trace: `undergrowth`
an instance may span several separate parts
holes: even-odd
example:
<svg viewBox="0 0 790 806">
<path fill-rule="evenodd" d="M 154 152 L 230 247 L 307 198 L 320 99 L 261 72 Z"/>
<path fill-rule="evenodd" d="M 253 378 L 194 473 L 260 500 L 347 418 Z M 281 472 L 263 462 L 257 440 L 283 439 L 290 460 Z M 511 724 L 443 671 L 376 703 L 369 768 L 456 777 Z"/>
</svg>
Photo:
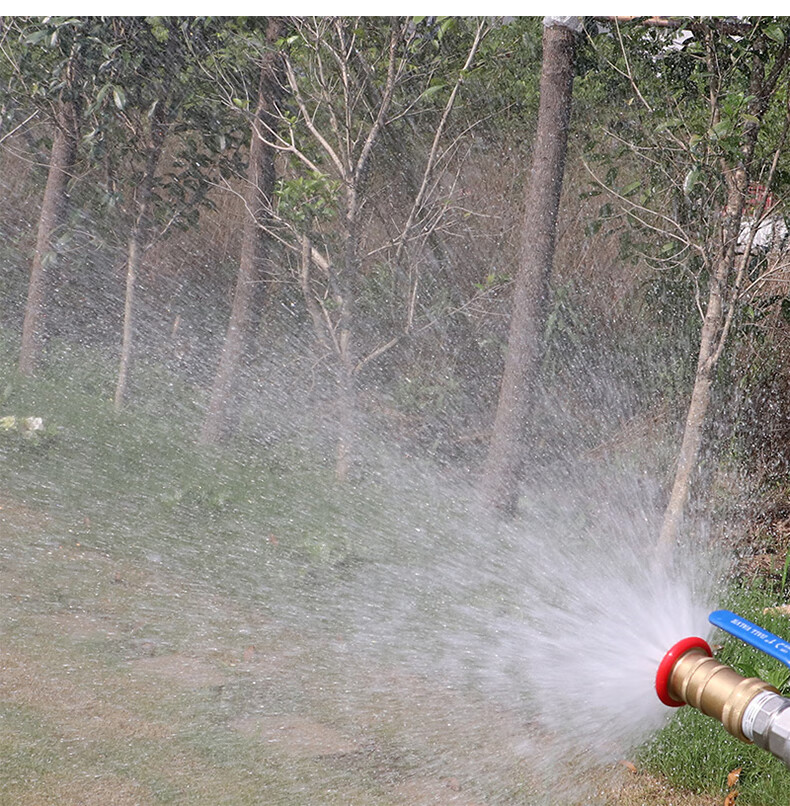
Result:
<svg viewBox="0 0 790 806">
<path fill-rule="evenodd" d="M 116 412 L 111 401 L 116 364 L 97 351 L 53 345 L 41 373 L 34 380 L 19 376 L 14 366 L 15 351 L 0 344 L 0 376 L 6 379 L 0 391 L 0 417 L 37 417 L 44 422 L 46 437 L 33 441 L 0 432 L 0 467 L 6 492 L 18 501 L 53 513 L 63 527 L 64 538 L 121 556 L 156 560 L 219 589 L 264 601 L 268 607 L 297 606 L 300 593 L 309 597 L 312 587 L 342 585 L 350 572 L 372 561 L 411 562 L 421 545 L 398 537 L 431 518 L 441 524 L 453 502 L 436 498 L 416 480 L 387 466 L 383 451 L 374 446 L 365 477 L 340 485 L 320 451 L 303 447 L 309 437 L 299 430 L 297 410 L 291 435 L 263 441 L 242 430 L 233 441 L 220 447 L 200 445 L 197 438 L 204 413 L 205 391 L 175 376 L 163 380 L 160 369 L 140 364 L 136 369 L 135 395 L 123 412 Z"/>
</svg>

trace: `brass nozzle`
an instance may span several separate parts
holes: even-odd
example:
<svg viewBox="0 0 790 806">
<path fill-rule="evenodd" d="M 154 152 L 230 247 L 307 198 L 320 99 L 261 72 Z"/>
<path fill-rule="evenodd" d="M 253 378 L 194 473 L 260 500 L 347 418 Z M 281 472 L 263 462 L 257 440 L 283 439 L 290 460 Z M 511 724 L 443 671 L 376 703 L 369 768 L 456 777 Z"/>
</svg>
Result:
<svg viewBox="0 0 790 806">
<path fill-rule="evenodd" d="M 774 687 L 757 678 L 745 678 L 729 667 L 710 657 L 701 649 L 694 648 L 679 657 L 670 673 L 668 689 L 673 698 L 689 704 L 721 722 L 727 731 L 742 741 L 750 742 L 741 728 L 744 712 L 751 701 L 762 691 L 777 692 Z"/>
</svg>

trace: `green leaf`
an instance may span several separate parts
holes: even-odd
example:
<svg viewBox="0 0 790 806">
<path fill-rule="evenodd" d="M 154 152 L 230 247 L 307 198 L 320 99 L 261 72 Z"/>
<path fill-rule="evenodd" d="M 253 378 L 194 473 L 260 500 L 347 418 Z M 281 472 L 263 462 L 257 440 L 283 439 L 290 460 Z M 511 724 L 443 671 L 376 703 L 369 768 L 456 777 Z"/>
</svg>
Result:
<svg viewBox="0 0 790 806">
<path fill-rule="evenodd" d="M 432 97 L 444 88 L 445 84 L 437 84 L 427 88 L 420 96 L 420 99 L 424 99 L 426 100 Z"/>
<path fill-rule="evenodd" d="M 684 181 L 683 190 L 685 195 L 690 195 L 696 185 L 700 182 L 701 172 L 698 168 L 693 168 L 687 175 Z"/>
<path fill-rule="evenodd" d="M 764 30 L 766 36 L 779 44 L 784 44 L 785 38 L 784 32 L 779 25 L 774 23 L 766 26 Z"/>
<path fill-rule="evenodd" d="M 122 88 L 115 86 L 113 88 L 113 97 L 115 105 L 119 110 L 123 110 L 126 104 L 126 97 L 124 92 Z"/>
<path fill-rule="evenodd" d="M 447 17 L 440 25 L 437 33 L 437 37 L 439 41 L 441 41 L 446 32 L 451 29 L 455 27 L 456 23 L 456 19 L 453 17 Z"/>
<path fill-rule="evenodd" d="M 96 96 L 95 106 L 100 106 L 110 89 L 112 85 L 106 84 L 100 88 Z"/>
<path fill-rule="evenodd" d="M 722 120 L 712 126 L 709 132 L 713 139 L 719 139 L 727 135 L 729 131 L 730 125 L 729 121 L 725 120 Z"/>
<path fill-rule="evenodd" d="M 627 197 L 632 194 L 640 187 L 642 183 L 642 179 L 637 179 L 625 186 L 621 191 L 621 195 Z"/>
<path fill-rule="evenodd" d="M 46 30 L 40 30 L 32 33 L 24 37 L 23 42 L 29 45 L 36 44 L 40 42 L 47 37 L 48 33 Z"/>
</svg>

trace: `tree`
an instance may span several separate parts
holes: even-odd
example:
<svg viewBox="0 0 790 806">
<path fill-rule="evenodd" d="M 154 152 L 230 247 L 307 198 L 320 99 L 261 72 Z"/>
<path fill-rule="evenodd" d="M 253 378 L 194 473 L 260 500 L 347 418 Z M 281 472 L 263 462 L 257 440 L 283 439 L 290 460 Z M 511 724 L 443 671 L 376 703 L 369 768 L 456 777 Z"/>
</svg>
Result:
<svg viewBox="0 0 790 806">
<path fill-rule="evenodd" d="M 32 259 L 19 356 L 19 371 L 25 375 L 32 376 L 40 356 L 43 332 L 44 305 L 47 282 L 47 268 L 51 265 L 55 252 L 55 240 L 66 219 L 68 200 L 68 185 L 72 178 L 77 155 L 79 136 L 78 114 L 75 101 L 64 97 L 58 100 L 53 111 L 53 139 L 46 182 L 38 224 L 36 244 Z M 76 63 L 72 61 L 67 71 L 73 72 Z"/>
<path fill-rule="evenodd" d="M 188 226 L 196 221 L 196 212 L 208 189 L 210 172 L 218 167 L 218 153 L 214 139 L 219 129 L 223 141 L 227 133 L 223 128 L 227 120 L 213 93 L 206 91 L 203 62 L 219 43 L 221 20 L 154 18 L 117 18 L 112 59 L 106 72 L 107 80 L 99 94 L 97 109 L 102 100 L 112 108 L 119 124 L 106 135 L 114 147 L 110 158 L 125 164 L 123 169 L 135 177 L 123 204 L 128 231 L 126 246 L 126 277 L 121 351 L 114 400 L 116 410 L 121 410 L 127 397 L 129 376 L 133 355 L 137 279 L 145 250 L 175 224 Z M 162 175 L 160 164 L 168 138 L 180 143 L 184 153 L 173 161 L 175 169 L 170 175 Z M 158 216 L 161 227 L 155 236 L 152 230 Z"/>
<path fill-rule="evenodd" d="M 544 19 L 543 50 L 538 121 L 527 190 L 520 263 L 516 277 L 507 353 L 491 439 L 482 475 L 482 492 L 486 501 L 502 513 L 513 513 L 516 507 L 518 482 L 523 460 L 523 441 L 535 395 L 541 361 L 558 211 L 563 179 L 572 96 L 575 31 L 578 27 L 578 18 L 548 18 Z"/>
<path fill-rule="evenodd" d="M 710 274 L 707 305 L 704 312 L 696 372 L 673 483 L 658 542 L 660 552 L 666 557 L 677 541 L 693 470 L 697 462 L 717 364 L 725 347 L 749 265 L 756 224 L 765 209 L 766 193 L 760 201 L 758 213 L 745 244 L 740 240 L 745 201 L 752 182 L 759 173 L 759 166 L 755 165 L 755 155 L 763 123 L 790 57 L 790 31 L 758 25 L 752 29 L 749 44 L 752 52 L 747 57 L 748 94 L 734 119 L 728 119 L 724 108 L 726 92 L 717 45 L 722 34 L 713 26 L 701 30 L 705 39 L 707 67 L 711 72 L 709 101 L 712 129 L 726 130 L 733 139 L 719 157 L 721 180 L 726 200 L 715 240 L 704 248 Z M 789 111 L 780 145 L 775 149 L 773 166 L 765 177 L 766 187 L 770 186 L 790 119 Z M 771 42 L 779 45 L 775 49 L 770 47 Z"/>
<path fill-rule="evenodd" d="M 611 46 L 617 50 L 608 63 L 632 89 L 639 126 L 632 126 L 627 134 L 615 126 L 605 131 L 613 148 L 608 181 L 599 178 L 591 168 L 592 177 L 618 201 L 633 231 L 643 235 L 645 258 L 665 272 L 681 273 L 693 279 L 696 305 L 701 321 L 697 360 L 674 477 L 658 540 L 659 554 L 667 559 L 675 545 L 700 452 L 718 366 L 739 311 L 747 278 L 754 284 L 753 240 L 765 211 L 768 190 L 776 180 L 776 170 L 790 123 L 790 115 L 780 110 L 780 86 L 786 76 L 790 45 L 788 25 L 771 18 L 640 19 L 630 30 L 619 28 L 632 18 L 617 18 Z M 748 221 L 744 216 L 747 197 L 756 187 L 760 187 Z M 622 167 L 627 177 L 617 187 L 613 181 Z"/>
<path fill-rule="evenodd" d="M 450 21 L 441 22 L 438 33 L 412 19 L 363 20 L 346 18 L 296 19 L 285 60 L 285 81 L 291 103 L 275 129 L 268 133 L 268 144 L 290 157 L 289 171 L 278 188 L 274 234 L 299 256 L 298 277 L 318 345 L 332 368 L 336 393 L 335 422 L 337 430 L 336 476 L 345 480 L 354 461 L 358 410 L 358 381 L 361 370 L 393 348 L 411 330 L 417 295 L 416 275 L 412 276 L 404 302 L 405 312 L 399 331 L 372 345 L 365 344 L 357 314 L 357 298 L 366 267 L 366 225 L 371 215 L 370 181 L 376 157 L 384 150 L 386 130 L 402 124 L 435 102 L 430 100 L 445 84 L 431 84 L 441 63 L 434 36 L 451 29 Z M 394 251 L 393 263 L 401 260 L 404 245 L 415 239 L 415 231 L 431 229 L 421 219 L 434 200 L 440 141 L 465 75 L 489 26 L 483 21 L 474 21 L 464 32 L 463 60 L 445 65 L 451 90 L 437 121 L 433 138 L 410 210 L 388 247 Z"/>
<path fill-rule="evenodd" d="M 135 191 L 135 210 L 128 240 L 121 352 L 114 401 L 116 411 L 120 411 L 123 407 L 127 391 L 128 378 L 132 357 L 136 287 L 145 247 L 145 240 L 152 204 L 152 198 L 157 170 L 164 146 L 168 130 L 167 107 L 169 99 L 166 95 L 152 107 L 152 114 L 146 115 L 139 135 L 144 164 L 141 180 Z"/>
<path fill-rule="evenodd" d="M 272 214 L 275 185 L 275 149 L 264 139 L 277 128 L 278 104 L 282 82 L 282 60 L 278 44 L 285 31 L 284 21 L 279 18 L 269 18 L 266 32 L 266 50 L 261 58 L 257 103 L 251 125 L 246 187 L 244 197 L 246 212 L 242 235 L 242 245 L 238 272 L 229 323 L 212 388 L 209 405 L 200 435 L 200 441 L 209 444 L 218 443 L 227 430 L 234 386 L 238 381 L 241 363 L 245 353 L 245 345 L 251 338 L 250 330 L 254 303 L 261 297 L 254 292 L 262 280 L 262 271 L 269 243 L 266 228 Z"/>
<path fill-rule="evenodd" d="M 15 40 L 8 37 L 3 51 L 11 67 L 11 92 L 30 98 L 49 120 L 52 136 L 47 177 L 38 221 L 36 243 L 32 258 L 19 355 L 19 371 L 25 375 L 32 375 L 39 360 L 44 336 L 45 301 L 49 284 L 48 277 L 53 267 L 57 251 L 56 242 L 67 215 L 69 194 L 68 189 L 74 173 L 80 135 L 80 106 L 90 79 L 87 68 L 90 59 L 83 37 L 83 28 L 90 26 L 90 21 L 58 18 L 49 18 L 43 21 L 24 19 L 16 20 L 17 36 Z"/>
</svg>

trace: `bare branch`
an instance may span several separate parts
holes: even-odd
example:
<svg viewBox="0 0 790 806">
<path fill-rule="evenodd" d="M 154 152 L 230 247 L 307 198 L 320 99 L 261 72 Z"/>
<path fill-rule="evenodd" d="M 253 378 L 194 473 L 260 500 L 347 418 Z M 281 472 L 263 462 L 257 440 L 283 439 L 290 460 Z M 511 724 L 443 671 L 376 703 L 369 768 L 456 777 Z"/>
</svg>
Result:
<svg viewBox="0 0 790 806">
<path fill-rule="evenodd" d="M 619 194 L 601 180 L 590 167 L 587 161 L 583 159 L 582 163 L 596 184 L 615 198 L 628 208 L 630 213 L 634 215 L 643 225 L 652 230 L 663 234 L 704 255 L 703 250 L 678 223 L 668 216 L 639 204 Z M 668 230 L 650 223 L 634 213 L 635 210 L 658 219 L 668 225 Z"/>
<path fill-rule="evenodd" d="M 291 61 L 286 57 L 284 61 L 290 90 L 299 108 L 302 118 L 311 134 L 321 146 L 335 167 L 341 179 L 348 181 L 348 170 L 336 152 L 316 126 L 306 107 L 305 102 L 301 94 Z M 298 150 L 294 146 L 293 153 L 298 154 Z"/>
<path fill-rule="evenodd" d="M 365 365 L 379 357 L 388 351 L 397 344 L 404 338 L 404 334 L 398 334 L 389 341 L 373 350 L 372 352 L 362 359 L 358 361 L 354 368 L 354 372 L 358 373 Z"/>
<path fill-rule="evenodd" d="M 400 258 L 404 244 L 412 228 L 425 199 L 428 184 L 431 179 L 438 152 L 439 144 L 465 75 L 471 66 L 481 42 L 487 32 L 485 23 L 482 19 L 477 25 L 474 39 L 462 69 L 457 77 L 436 130 L 423 174 L 421 185 L 416 195 L 408 218 L 404 226 L 396 254 L 396 260 Z"/>
<path fill-rule="evenodd" d="M 257 121 L 252 121 L 252 126 L 256 136 L 260 139 L 268 146 L 279 151 L 293 154 L 298 159 L 302 162 L 312 171 L 318 174 L 322 173 L 319 167 L 300 149 L 296 145 L 292 129 L 289 129 L 291 137 L 290 141 L 286 141 L 282 136 L 266 127 L 269 132 L 275 135 L 276 140 L 271 140 L 266 138 L 259 127 Z"/>
<path fill-rule="evenodd" d="M 614 65 L 612 65 L 617 72 L 626 77 L 640 100 L 648 111 L 652 112 L 653 110 L 642 94 L 632 74 L 626 50 L 623 41 L 618 20 L 614 18 L 618 41 L 625 66 L 625 72 Z"/>
<path fill-rule="evenodd" d="M 364 172 L 372 147 L 386 119 L 396 83 L 396 55 L 399 38 L 394 25 L 391 30 L 388 65 L 387 66 L 387 77 L 383 94 L 376 118 L 370 130 L 362 149 L 356 165 L 356 176 L 362 176 Z"/>
<path fill-rule="evenodd" d="M 330 348 L 326 338 L 327 332 L 318 303 L 312 292 L 310 281 L 310 267 L 313 249 L 309 236 L 305 234 L 302 238 L 302 248 L 300 274 L 300 284 L 307 309 L 313 323 L 313 327 L 316 338 L 325 348 Z"/>
<path fill-rule="evenodd" d="M 27 118 L 1 137 L 0 138 L 0 144 L 10 137 L 16 132 L 20 130 L 28 123 L 34 118 L 38 115 L 38 109 L 31 114 Z"/>
</svg>

